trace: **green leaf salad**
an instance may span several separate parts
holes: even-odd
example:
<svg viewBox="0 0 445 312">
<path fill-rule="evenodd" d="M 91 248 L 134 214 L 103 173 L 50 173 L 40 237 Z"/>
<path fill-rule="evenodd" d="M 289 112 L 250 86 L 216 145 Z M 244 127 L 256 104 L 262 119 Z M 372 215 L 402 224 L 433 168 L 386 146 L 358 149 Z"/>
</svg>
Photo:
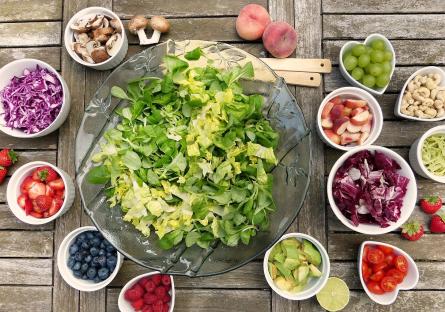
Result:
<svg viewBox="0 0 445 312">
<path fill-rule="evenodd" d="M 100 165 L 92 169 L 87 177 L 89 183 L 107 184 L 107 195 L 111 207 L 120 206 L 124 214 L 124 220 L 131 223 L 147 237 L 154 231 L 162 248 L 169 249 L 183 241 L 189 246 L 196 245 L 206 249 L 214 240 L 220 240 L 227 246 L 237 246 L 240 241 L 246 245 L 258 231 L 268 230 L 269 216 L 275 209 L 272 193 L 272 175 L 268 173 L 278 163 L 274 151 L 278 142 L 278 135 L 261 113 L 263 98 L 259 95 L 244 95 L 238 80 L 253 78 L 254 73 L 252 63 L 226 70 L 216 69 L 209 61 L 206 67 L 189 67 L 188 62 L 168 54 L 164 59 L 166 71 L 164 78 L 146 77 L 129 82 L 126 91 L 116 86 L 111 89 L 112 95 L 129 102 L 129 106 L 117 112 L 122 118 L 116 128 L 106 131 L 100 152 L 91 158 Z M 199 58 L 201 51 L 195 50 L 187 58 L 192 59 Z"/>
</svg>

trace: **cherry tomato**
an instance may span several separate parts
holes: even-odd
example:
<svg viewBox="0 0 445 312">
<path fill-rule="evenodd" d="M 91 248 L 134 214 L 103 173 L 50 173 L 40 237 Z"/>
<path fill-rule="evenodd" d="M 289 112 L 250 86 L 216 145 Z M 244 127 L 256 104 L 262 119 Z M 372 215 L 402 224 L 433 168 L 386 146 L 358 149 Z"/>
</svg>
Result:
<svg viewBox="0 0 445 312">
<path fill-rule="evenodd" d="M 369 261 L 367 259 L 368 252 L 371 248 L 370 247 L 366 245 L 364 248 L 363 253 L 362 259 L 365 261 Z"/>
<path fill-rule="evenodd" d="M 408 270 L 408 262 L 404 256 L 400 255 L 397 255 L 394 260 L 394 264 L 395 268 L 404 273 L 406 273 Z"/>
<path fill-rule="evenodd" d="M 378 245 L 377 248 L 381 250 L 385 255 L 389 255 L 393 253 L 393 248 L 391 247 L 382 245 Z"/>
<path fill-rule="evenodd" d="M 375 272 L 383 270 L 387 267 L 387 264 L 385 262 L 381 262 L 383 263 L 376 264 L 372 266 L 373 273 L 374 272 Z"/>
<path fill-rule="evenodd" d="M 384 261 L 388 266 L 392 266 L 394 261 L 394 257 L 396 257 L 392 254 L 388 254 L 390 255 L 386 255 Z"/>
<path fill-rule="evenodd" d="M 399 284 L 403 282 L 405 275 L 405 274 L 397 269 L 390 269 L 386 274 L 386 276 L 390 276 L 394 278 L 396 280 L 397 284 Z"/>
<path fill-rule="evenodd" d="M 385 257 L 383 252 L 381 250 L 377 249 L 370 249 L 367 254 L 367 261 L 373 264 L 378 264 L 382 262 L 383 262 Z"/>
<path fill-rule="evenodd" d="M 368 287 L 369 291 L 375 294 L 384 294 L 384 292 L 379 283 L 375 282 L 370 282 L 367 285 L 367 289 Z"/>
<path fill-rule="evenodd" d="M 370 280 L 378 282 L 378 281 L 382 280 L 382 279 L 385 275 L 384 271 L 381 270 L 381 271 L 374 272 L 370 277 Z"/>
<path fill-rule="evenodd" d="M 381 280 L 380 285 L 383 291 L 387 292 L 391 292 L 396 288 L 397 282 L 395 278 L 391 276 L 386 276 Z"/>
<path fill-rule="evenodd" d="M 367 263 L 363 261 L 362 264 L 362 276 L 366 283 L 368 281 L 370 276 L 371 276 L 372 272 L 372 270 Z"/>
</svg>

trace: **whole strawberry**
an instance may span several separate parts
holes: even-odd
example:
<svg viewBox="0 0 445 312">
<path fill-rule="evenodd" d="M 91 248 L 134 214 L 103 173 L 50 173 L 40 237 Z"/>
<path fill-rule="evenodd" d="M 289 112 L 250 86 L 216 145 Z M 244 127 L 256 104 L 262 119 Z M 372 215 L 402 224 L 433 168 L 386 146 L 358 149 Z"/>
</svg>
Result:
<svg viewBox="0 0 445 312">
<path fill-rule="evenodd" d="M 0 166 L 4 167 L 8 167 L 10 166 L 17 161 L 17 157 L 16 153 L 12 150 L 8 149 L 4 149 L 0 151 Z"/>
<path fill-rule="evenodd" d="M 428 214 L 433 214 L 437 212 L 442 206 L 442 201 L 440 197 L 436 196 L 429 196 L 425 198 L 420 200 L 420 205 L 423 211 Z"/>
<path fill-rule="evenodd" d="M 445 233 L 445 214 L 439 214 L 441 215 L 436 214 L 434 215 L 433 215 L 431 220 L 430 223 L 430 231 L 433 233 Z"/>
<path fill-rule="evenodd" d="M 420 239 L 424 234 L 424 226 L 417 221 L 415 219 L 414 221 L 410 221 L 406 223 L 402 226 L 402 237 L 403 237 L 408 240 L 412 241 L 416 241 Z"/>
<path fill-rule="evenodd" d="M 5 179 L 5 178 L 7 174 L 7 169 L 1 166 L 0 167 L 0 184 L 2 184 Z"/>
</svg>

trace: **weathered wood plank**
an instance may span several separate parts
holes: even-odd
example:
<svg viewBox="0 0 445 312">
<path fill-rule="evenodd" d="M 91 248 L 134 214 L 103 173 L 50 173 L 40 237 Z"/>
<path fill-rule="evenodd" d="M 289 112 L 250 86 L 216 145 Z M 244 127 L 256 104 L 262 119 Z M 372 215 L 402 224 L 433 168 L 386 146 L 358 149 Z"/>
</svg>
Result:
<svg viewBox="0 0 445 312">
<path fill-rule="evenodd" d="M 121 18 L 129 19 L 136 14 L 140 14 L 148 16 L 160 15 L 170 17 L 212 16 L 218 16 L 237 15 L 242 7 L 250 3 L 257 3 L 267 8 L 267 0 L 258 0 L 254 1 L 246 0 L 218 0 L 196 1 L 155 0 L 154 1 L 146 0 L 125 0 L 123 1 L 115 1 L 113 9 Z"/>
<path fill-rule="evenodd" d="M 52 285 L 52 259 L 0 259 L 0 278 L 1 284 L 8 285 Z"/>
<path fill-rule="evenodd" d="M 445 40 L 390 40 L 393 46 L 396 54 L 396 59 L 397 65 L 425 64 L 427 66 L 433 64 L 438 64 L 443 65 L 445 62 Z M 345 44 L 346 40 L 328 40 L 323 42 L 323 47 L 324 57 L 331 59 L 333 64 L 339 64 L 339 54 L 341 47 Z"/>
<path fill-rule="evenodd" d="M 438 242 L 444 239 L 445 236 L 441 234 L 426 234 L 418 241 L 412 242 L 401 238 L 400 234 L 389 234 L 373 236 L 371 235 L 335 233 L 331 233 L 329 236 L 328 252 L 331 260 L 349 260 L 354 261 L 357 257 L 360 244 L 366 240 L 372 240 L 379 241 L 395 245 L 410 254 L 415 260 L 430 261 L 445 261 L 445 250 L 442 248 L 438 248 Z"/>
<path fill-rule="evenodd" d="M 389 93 L 400 93 L 403 86 L 407 79 L 417 70 L 421 68 L 420 66 L 411 66 L 407 67 L 396 67 L 395 71 L 390 83 L 386 92 Z M 350 86 L 350 85 L 343 77 L 340 72 L 338 67 L 333 67 L 333 70 L 331 74 L 325 76 L 325 91 L 330 92 L 336 89 L 341 87 Z"/>
<path fill-rule="evenodd" d="M 0 229 L 5 230 L 52 230 L 55 224 L 52 222 L 42 225 L 37 226 L 35 225 L 30 225 L 22 222 L 14 215 L 6 204 L 0 204 Z"/>
<path fill-rule="evenodd" d="M 238 269 L 221 275 L 198 278 L 192 278 L 181 276 L 174 276 L 175 283 L 182 288 L 214 288 L 263 289 L 269 287 L 264 277 L 262 266 L 262 262 L 253 261 Z M 136 264 L 132 261 L 126 260 L 115 279 L 111 282 L 110 286 L 122 287 L 127 282 L 131 279 L 141 274 L 149 272 L 148 269 Z"/>
<path fill-rule="evenodd" d="M 10 176 L 15 173 L 15 171 L 23 165 L 30 162 L 35 161 L 43 161 L 51 163 L 55 165 L 56 165 L 56 151 L 17 151 L 18 157 L 18 161 L 12 166 L 8 172 L 8 176 Z"/>
<path fill-rule="evenodd" d="M 389 146 L 409 146 L 419 137 L 425 132 L 429 129 L 435 126 L 440 124 L 440 122 L 422 122 L 402 121 L 404 122 L 396 121 L 386 121 L 383 126 L 382 131 L 379 137 L 374 144 L 376 145 Z"/>
<path fill-rule="evenodd" d="M 181 312 L 189 311 L 198 312 L 206 312 L 210 311 L 215 312 L 238 311 L 249 312 L 263 312 L 270 311 L 270 292 L 263 290 L 196 290 L 176 289 L 176 298 L 174 312 Z M 117 304 L 120 289 L 112 288 L 107 290 L 107 312 L 119 312 Z"/>
<path fill-rule="evenodd" d="M 25 231 L 0 231 L 0 257 L 52 257 L 53 253 L 53 236 L 51 231 L 37 231 L 33 232 Z"/>
<path fill-rule="evenodd" d="M 0 66 L 3 66 L 12 61 L 25 58 L 32 58 L 41 60 L 49 64 L 59 71 L 60 69 L 60 47 L 42 47 L 40 48 L 6 48 L 0 49 Z"/>
<path fill-rule="evenodd" d="M 0 46 L 5 47 L 32 46 L 36 46 L 61 45 L 61 22 L 33 22 L 31 23 L 10 23 L 0 24 L 0 32 L 2 35 L 0 38 Z"/>
<path fill-rule="evenodd" d="M 221 41 L 238 42 L 242 40 L 237 34 L 235 28 L 235 17 L 223 17 L 219 18 L 174 18 L 170 19 L 171 25 L 171 29 L 168 34 L 163 34 L 160 41 L 165 41 L 169 39 L 180 40 L 194 39 L 199 40 Z M 134 44 L 139 43 L 138 36 L 128 33 L 128 29 L 126 29 L 129 43 Z M 128 22 L 128 21 L 124 21 L 125 28 Z M 147 30 L 148 36 L 150 36 L 151 32 Z"/>
<path fill-rule="evenodd" d="M 61 19 L 62 15 L 62 0 L 2 0 L 0 3 L 0 22 L 13 21 L 15 22 L 20 21 L 27 21 L 36 20 L 36 21 Z"/>
<path fill-rule="evenodd" d="M 427 39 L 443 39 L 443 34 L 437 29 L 443 29 L 445 26 L 445 20 L 441 14 L 430 14 L 378 15 L 339 15 L 323 15 L 323 39 L 340 38 L 363 38 L 372 33 L 379 33 L 384 35 L 391 39 L 414 39 L 418 38 Z"/>
<path fill-rule="evenodd" d="M 445 289 L 445 281 L 442 276 L 445 274 L 445 262 L 419 262 L 417 264 L 420 275 L 419 282 L 415 288 L 419 290 L 426 289 Z M 335 262 L 331 264 L 331 276 L 336 276 L 344 280 L 351 289 L 363 289 L 358 274 L 358 267 L 357 262 Z"/>
<path fill-rule="evenodd" d="M 445 9 L 445 3 L 441 0 L 425 0 L 421 1 L 415 0 L 370 0 L 364 1 L 358 0 L 354 1 L 346 0 L 331 0 L 327 1 L 323 1 L 323 13 L 364 13 L 362 12 L 371 13 L 431 13 L 435 12 L 442 13 Z"/>
<path fill-rule="evenodd" d="M 46 136 L 37 138 L 33 138 L 32 140 L 23 139 L 12 137 L 1 132 L 0 133 L 0 142 L 2 148 L 26 149 L 57 149 L 57 138 L 58 130 Z"/>
<path fill-rule="evenodd" d="M 22 286 L 0 286 L 0 311 L 8 312 L 11 311 L 30 312 L 43 311 L 51 311 L 51 304 L 52 292 L 51 287 L 45 286 L 34 286 L 30 287 Z"/>
</svg>

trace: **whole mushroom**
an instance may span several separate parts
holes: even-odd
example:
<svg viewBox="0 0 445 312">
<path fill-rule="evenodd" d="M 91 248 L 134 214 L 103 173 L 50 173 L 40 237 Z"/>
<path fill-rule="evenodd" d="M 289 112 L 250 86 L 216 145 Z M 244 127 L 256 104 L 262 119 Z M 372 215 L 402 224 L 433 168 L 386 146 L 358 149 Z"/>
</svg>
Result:
<svg viewBox="0 0 445 312">
<path fill-rule="evenodd" d="M 167 19 L 161 16 L 154 16 L 151 18 L 150 25 L 153 30 L 152 38 L 148 39 L 145 32 L 145 29 L 149 23 L 148 19 L 141 15 L 135 15 L 130 21 L 128 25 L 129 31 L 133 34 L 137 34 L 141 45 L 146 45 L 158 43 L 160 38 L 162 32 L 163 33 L 168 32 L 170 28 L 170 24 Z"/>
</svg>

